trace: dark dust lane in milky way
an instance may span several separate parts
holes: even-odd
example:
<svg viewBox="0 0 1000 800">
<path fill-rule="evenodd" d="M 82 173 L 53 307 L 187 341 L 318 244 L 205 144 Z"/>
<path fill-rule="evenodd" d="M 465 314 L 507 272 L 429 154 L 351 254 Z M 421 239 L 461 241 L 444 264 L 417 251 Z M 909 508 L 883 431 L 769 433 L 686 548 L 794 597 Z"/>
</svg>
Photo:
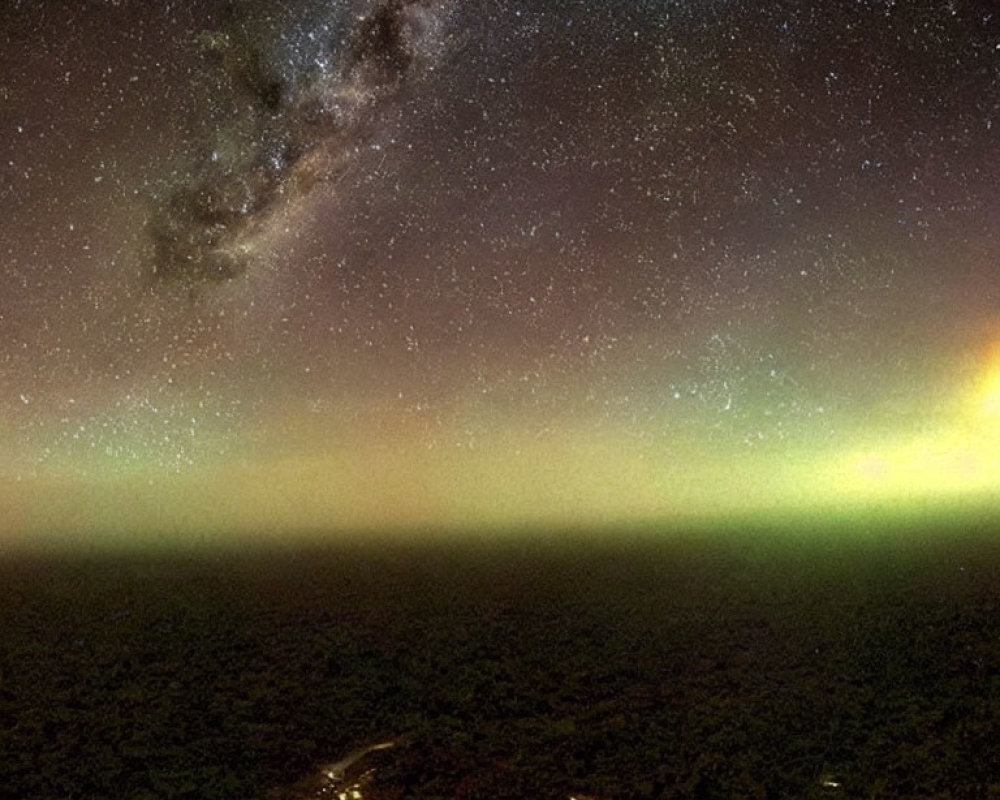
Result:
<svg viewBox="0 0 1000 800">
<path fill-rule="evenodd" d="M 987 0 L 700 2 L 636 0 L 317 0 L 145 3 L 134 0 L 24 0 L 0 4 L 0 500 L 18 534 L 82 530 L 132 541 L 265 529 L 282 538 L 303 531 L 674 521 L 705 516 L 885 509 L 918 513 L 941 504 L 999 506 L 1000 482 L 1000 11 Z"/>
<path fill-rule="evenodd" d="M 293 201 L 317 181 L 336 179 L 369 137 L 371 126 L 408 80 L 414 79 L 440 55 L 444 8 L 432 0 L 390 0 L 359 19 L 347 18 L 347 6 L 332 3 L 306 19 L 279 19 L 283 11 L 266 6 L 255 14 L 239 4 L 230 4 L 223 29 L 201 37 L 206 54 L 214 57 L 205 68 L 221 69 L 244 96 L 239 116 L 223 127 L 198 160 L 189 165 L 178 184 L 167 190 L 150 222 L 154 274 L 157 279 L 194 285 L 232 279 L 246 270 L 249 256 L 240 243 L 283 205 Z"/>
</svg>

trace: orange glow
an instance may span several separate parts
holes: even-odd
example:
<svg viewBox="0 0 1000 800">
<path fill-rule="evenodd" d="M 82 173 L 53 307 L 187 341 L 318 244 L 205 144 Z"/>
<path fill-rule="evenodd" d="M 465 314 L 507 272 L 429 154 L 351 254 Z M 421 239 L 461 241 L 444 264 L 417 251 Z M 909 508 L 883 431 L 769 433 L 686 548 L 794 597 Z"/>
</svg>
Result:
<svg viewBox="0 0 1000 800">
<path fill-rule="evenodd" d="M 1000 489 L 1000 337 L 993 336 L 977 363 L 978 369 L 964 391 L 956 392 L 956 402 L 951 413 L 927 419 L 928 429 L 919 434 L 900 432 L 887 434 L 844 455 L 836 468 L 835 484 L 849 496 L 862 497 L 928 498 L 969 494 L 993 493 Z"/>
<path fill-rule="evenodd" d="M 993 421 L 1000 421 L 1000 341 L 996 341 L 991 345 L 985 358 L 976 389 L 973 395 L 973 408 L 976 416 L 982 419 Z"/>
</svg>

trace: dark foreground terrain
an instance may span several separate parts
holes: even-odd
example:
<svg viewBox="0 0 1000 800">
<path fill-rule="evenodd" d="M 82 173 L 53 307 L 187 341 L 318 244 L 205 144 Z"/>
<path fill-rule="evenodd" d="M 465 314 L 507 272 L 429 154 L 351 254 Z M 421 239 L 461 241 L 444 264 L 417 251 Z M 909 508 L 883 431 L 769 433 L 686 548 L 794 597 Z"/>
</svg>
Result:
<svg viewBox="0 0 1000 800">
<path fill-rule="evenodd" d="M 0 796 L 19 800 L 197 798 L 259 800 L 314 797 L 415 798 L 1000 798 L 1000 551 L 989 530 L 942 532 L 913 528 L 875 538 L 754 533 L 685 538 L 617 533 L 587 538 L 561 535 L 488 542 L 346 545 L 265 553 L 9 559 L 0 566 Z M 318 778 L 318 768 L 368 744 L 396 743 L 361 760 L 337 783 Z"/>
</svg>

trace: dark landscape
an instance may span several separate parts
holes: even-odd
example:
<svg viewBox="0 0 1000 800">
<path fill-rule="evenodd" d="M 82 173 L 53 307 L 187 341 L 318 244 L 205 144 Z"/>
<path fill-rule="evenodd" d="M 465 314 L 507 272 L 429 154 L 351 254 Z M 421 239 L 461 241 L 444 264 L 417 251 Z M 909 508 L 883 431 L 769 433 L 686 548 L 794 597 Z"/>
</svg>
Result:
<svg viewBox="0 0 1000 800">
<path fill-rule="evenodd" d="M 279 800 L 320 797 L 383 798 L 1000 798 L 1000 590 L 1000 549 L 990 522 L 884 527 L 867 535 L 846 527 L 679 534 L 648 529 L 581 533 L 558 532 L 389 542 L 383 539 L 235 554 L 224 550 L 9 558 L 0 580 L 0 794 L 16 800 L 198 798 Z M 350 793 L 316 771 L 356 749 L 390 740 L 394 745 L 358 760 Z"/>
</svg>

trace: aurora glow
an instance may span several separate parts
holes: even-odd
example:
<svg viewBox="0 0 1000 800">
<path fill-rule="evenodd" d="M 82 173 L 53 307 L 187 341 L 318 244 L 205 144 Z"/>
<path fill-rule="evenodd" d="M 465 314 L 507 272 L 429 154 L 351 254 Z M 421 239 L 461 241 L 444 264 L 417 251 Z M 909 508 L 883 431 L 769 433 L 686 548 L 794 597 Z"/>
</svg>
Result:
<svg viewBox="0 0 1000 800">
<path fill-rule="evenodd" d="M 0 500 L 5 544 L 270 539 L 355 532 L 624 523 L 885 505 L 903 509 L 965 500 L 991 504 L 1000 486 L 1000 150 L 998 139 L 1000 25 L 994 4 L 983 2 L 621 2 L 514 0 L 177 3 L 26 1 L 0 7 Z"/>
</svg>

